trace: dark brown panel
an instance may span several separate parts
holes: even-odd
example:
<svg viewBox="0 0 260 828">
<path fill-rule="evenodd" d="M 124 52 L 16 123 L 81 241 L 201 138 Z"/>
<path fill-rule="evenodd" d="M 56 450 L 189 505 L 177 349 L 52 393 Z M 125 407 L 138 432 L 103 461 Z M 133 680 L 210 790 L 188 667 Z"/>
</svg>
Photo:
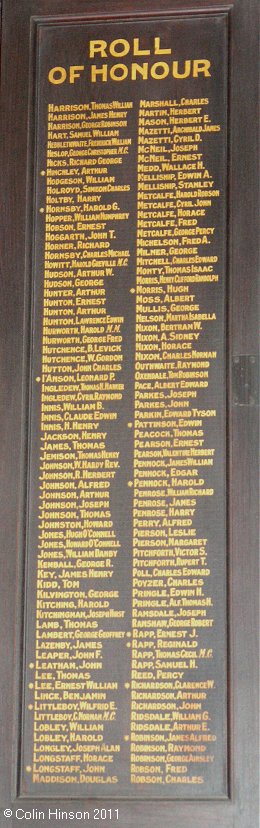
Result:
<svg viewBox="0 0 260 828">
<path fill-rule="evenodd" d="M 226 18 L 189 18 L 159 23 L 146 23 L 39 27 L 37 34 L 35 205 L 31 414 L 28 547 L 26 587 L 27 620 L 22 791 L 78 795 L 78 785 L 97 796 L 128 796 L 145 798 L 225 796 L 226 790 L 226 677 L 225 564 L 226 558 L 225 493 L 225 445 L 226 129 Z M 78 67 L 87 52 L 88 65 L 70 70 L 61 65 Z"/>
</svg>

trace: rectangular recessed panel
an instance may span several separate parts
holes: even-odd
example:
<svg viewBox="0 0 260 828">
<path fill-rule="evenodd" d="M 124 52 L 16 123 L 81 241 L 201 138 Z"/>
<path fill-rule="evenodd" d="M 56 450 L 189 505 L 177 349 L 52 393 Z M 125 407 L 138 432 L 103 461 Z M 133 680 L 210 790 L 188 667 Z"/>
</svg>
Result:
<svg viewBox="0 0 260 828">
<path fill-rule="evenodd" d="M 27 538 L 24 691 L 22 734 L 21 791 L 28 795 L 65 797 L 215 798 L 226 797 L 226 529 L 225 363 L 226 249 L 226 17 L 198 16 L 129 22 L 49 24 L 38 26 L 36 80 L 35 171 L 30 430 Z"/>
</svg>

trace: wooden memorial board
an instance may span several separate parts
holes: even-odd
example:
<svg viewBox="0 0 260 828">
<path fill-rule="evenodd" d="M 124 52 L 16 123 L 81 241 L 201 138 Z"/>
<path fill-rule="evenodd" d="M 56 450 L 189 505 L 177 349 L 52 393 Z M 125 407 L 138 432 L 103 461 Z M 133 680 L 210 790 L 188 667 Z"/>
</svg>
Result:
<svg viewBox="0 0 260 828">
<path fill-rule="evenodd" d="M 249 26 L 245 2 L 223 3 L 131 3 L 131 8 L 119 0 L 104 9 L 100 3 L 57 0 L 5 1 L 3 8 L 3 250 L 4 256 L 2 317 L 3 349 L 2 476 L 3 626 L 3 696 L 4 748 L 2 775 L 3 821 L 43 821 L 52 826 L 69 821 L 126 825 L 168 824 L 180 828 L 192 825 L 250 828 L 256 822 L 257 728 L 257 369 L 256 173 L 254 105 L 257 86 L 254 57 L 257 9 L 252 1 Z"/>
</svg>

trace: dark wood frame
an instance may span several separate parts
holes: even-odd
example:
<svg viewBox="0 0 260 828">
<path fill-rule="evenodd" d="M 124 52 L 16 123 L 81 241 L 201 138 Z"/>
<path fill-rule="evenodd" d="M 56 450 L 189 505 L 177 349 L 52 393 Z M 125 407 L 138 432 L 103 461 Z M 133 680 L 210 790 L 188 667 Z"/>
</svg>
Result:
<svg viewBox="0 0 260 828">
<path fill-rule="evenodd" d="M 258 491 L 258 401 L 252 396 L 251 405 L 232 395 L 232 359 L 244 355 L 256 356 L 258 324 L 257 279 L 257 102 L 258 0 L 217 0 L 77 0 L 3 0 L 2 132 L 3 136 L 2 208 L 1 343 L 2 380 L 0 420 L 1 426 L 1 486 L 0 509 L 1 544 L 1 660 L 0 665 L 2 738 L 0 764 L 1 808 L 46 808 L 46 801 L 17 798 L 17 747 L 19 743 L 19 690 L 21 675 L 23 596 L 22 591 L 25 514 L 28 389 L 28 338 L 29 320 L 28 305 L 31 246 L 30 229 L 32 217 L 25 207 L 32 202 L 30 158 L 33 149 L 28 143 L 28 104 L 31 92 L 29 83 L 33 25 L 43 18 L 49 21 L 126 19 L 166 14 L 227 14 L 230 31 L 228 217 L 229 303 L 228 429 L 229 439 L 228 523 L 229 577 L 228 615 L 229 623 L 229 796 L 227 800 L 149 802 L 120 800 L 109 800 L 109 807 L 120 807 L 119 825 L 125 828 L 136 825 L 140 828 L 150 824 L 156 828 L 163 822 L 165 828 L 257 828 L 258 749 L 257 726 L 258 704 L 257 636 L 258 632 L 258 533 L 257 529 Z M 77 809 L 90 808 L 98 801 L 77 799 Z M 51 805 L 69 810 L 69 802 L 52 800 Z M 6 817 L 1 815 L 0 827 L 6 826 Z M 8 824 L 18 824 L 14 817 Z"/>
</svg>

